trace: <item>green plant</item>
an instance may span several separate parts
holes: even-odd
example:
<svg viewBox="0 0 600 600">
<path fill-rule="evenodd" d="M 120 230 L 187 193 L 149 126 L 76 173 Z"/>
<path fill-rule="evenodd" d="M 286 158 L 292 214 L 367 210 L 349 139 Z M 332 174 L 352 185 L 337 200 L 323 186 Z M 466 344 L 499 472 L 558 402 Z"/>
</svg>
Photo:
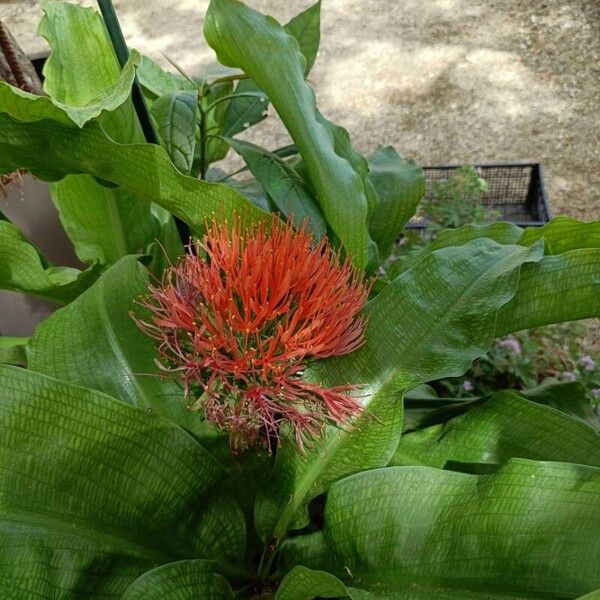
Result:
<svg viewBox="0 0 600 600">
<path fill-rule="evenodd" d="M 479 202 L 481 195 L 488 191 L 488 184 L 479 174 L 474 166 L 465 165 L 455 170 L 450 177 L 437 183 L 432 187 L 431 196 L 420 204 L 418 213 L 426 221 L 423 231 L 405 229 L 380 269 L 382 275 L 392 280 L 401 269 L 400 262 L 406 255 L 431 243 L 443 230 L 469 224 L 484 224 L 498 219 L 502 215 L 497 211 L 488 209 Z"/>
<path fill-rule="evenodd" d="M 460 378 L 442 380 L 434 384 L 443 396 L 456 397 L 476 397 L 491 393 L 498 388 L 508 388 L 523 390 L 536 387 L 549 379 L 563 381 L 581 381 L 589 392 L 590 401 L 595 404 L 598 402 L 600 383 L 600 368 L 596 361 L 588 352 L 582 342 L 587 329 L 583 322 L 561 324 L 519 332 L 502 339 L 495 340 L 487 354 L 476 360 L 464 376 Z"/>
<path fill-rule="evenodd" d="M 481 196 L 489 190 L 488 183 L 480 175 L 474 166 L 464 165 L 456 170 L 449 178 L 434 185 L 432 189 L 432 198 L 422 204 L 423 213 L 429 219 L 428 230 L 434 236 L 442 230 L 448 228 L 455 228 L 472 223 L 478 224 L 496 220 L 501 214 L 497 211 L 489 210 L 479 202 Z"/>
<path fill-rule="evenodd" d="M 168 73 L 132 52 L 128 66 L 119 70 L 99 17 L 89 10 L 62 3 L 47 4 L 42 30 L 54 49 L 46 68 L 46 97 L 36 97 L 0 83 L 0 173 L 25 168 L 51 184 L 64 225 L 88 269 L 81 272 L 53 267 L 9 223 L 0 233 L 0 286 L 52 298 L 66 304 L 38 326 L 31 339 L 3 339 L 0 370 L 0 525 L 0 588 L 6 598 L 275 598 L 279 600 L 322 598 L 576 598 L 600 588 L 598 569 L 600 454 L 598 424 L 581 407 L 582 387 L 572 383 L 541 390 L 535 398 L 501 390 L 477 402 L 443 406 L 430 397 L 404 411 L 404 394 L 430 381 L 460 375 L 500 337 L 532 327 L 597 316 L 600 287 L 600 225 L 561 217 L 535 231 L 501 223 L 446 230 L 427 246 L 403 258 L 394 281 L 381 281 L 363 310 L 364 344 L 356 350 L 322 359 L 301 348 L 302 367 L 291 379 L 307 390 L 343 390 L 363 405 L 359 415 L 344 427 L 322 426 L 318 441 L 300 453 L 289 425 L 279 424 L 275 456 L 255 447 L 233 456 L 228 435 L 187 406 L 184 390 L 174 377 L 161 377 L 155 344 L 130 317 L 149 322 L 138 302 L 183 247 L 172 226 L 174 214 L 206 245 L 206 220 L 253 231 L 272 222 L 271 210 L 308 231 L 351 261 L 358 276 L 376 272 L 424 191 L 421 171 L 386 147 L 365 159 L 352 149 L 347 133 L 320 115 L 305 77 L 316 52 L 318 3 L 285 28 L 235 0 L 211 0 L 204 35 L 227 70 L 213 86 Z M 241 84 L 267 96 L 289 131 L 298 155 L 289 161 L 286 151 L 269 152 L 227 136 L 209 138 L 212 120 L 199 127 L 196 93 L 219 130 Z M 190 307 L 198 286 L 165 287 L 191 329 L 234 323 L 245 291 L 232 295 L 226 268 L 212 279 L 217 303 L 225 300 L 229 309 L 213 310 L 204 322 Z M 251 200 L 244 195 L 245 186 L 211 182 L 190 176 L 230 145 L 243 155 L 256 181 Z M 155 96 L 150 111 L 167 119 L 161 135 L 165 148 L 141 142 L 129 95 L 135 70 L 147 94 Z M 227 382 L 226 400 L 235 408 L 248 384 L 233 367 L 214 389 L 202 377 L 211 376 L 210 362 L 195 363 L 186 339 L 168 338 L 206 393 L 218 394 Z M 253 276 L 238 278 L 238 289 L 259 292 L 283 314 L 299 305 L 278 306 L 268 285 L 251 287 L 250 281 L 267 280 L 272 271 L 257 257 Z M 292 272 L 300 263 L 274 251 L 270 256 Z M 250 328 L 228 340 L 242 347 Z M 285 274 L 277 280 L 283 297 L 288 293 Z M 238 107 L 261 97 L 244 95 Z M 308 295 L 324 282 L 317 277 Z"/>
</svg>

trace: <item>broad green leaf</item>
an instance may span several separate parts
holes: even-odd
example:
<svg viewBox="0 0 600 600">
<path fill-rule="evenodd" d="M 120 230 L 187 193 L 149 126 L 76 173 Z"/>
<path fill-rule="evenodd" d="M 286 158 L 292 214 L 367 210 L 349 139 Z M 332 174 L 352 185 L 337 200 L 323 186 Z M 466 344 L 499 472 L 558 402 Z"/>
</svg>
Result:
<svg viewBox="0 0 600 600">
<path fill-rule="evenodd" d="M 496 336 L 501 337 L 512 332 L 553 323 L 596 317 L 600 315 L 600 248 L 584 248 L 544 257 L 537 265 L 528 265 L 523 268 L 517 293 L 513 299 L 498 312 Z"/>
<path fill-rule="evenodd" d="M 367 305 L 365 312 L 367 317 L 366 344 L 351 355 L 321 361 L 314 366 L 315 376 L 325 376 L 327 382 L 343 378 L 352 383 L 360 384 L 381 377 L 393 378 L 397 374 L 409 375 L 423 383 L 444 377 L 460 375 L 467 369 L 473 359 L 486 352 L 494 337 L 496 311 L 509 302 L 518 291 L 519 274 L 527 263 L 536 263 L 542 259 L 542 248 L 540 244 L 530 247 L 515 245 L 501 245 L 489 239 L 479 239 L 458 247 L 445 248 L 427 255 L 413 268 L 403 273 Z"/>
<path fill-rule="evenodd" d="M 490 238 L 502 244 L 519 244 L 529 246 L 544 238 L 545 246 L 545 255 L 553 255 L 576 249 L 600 247 L 600 221 L 588 223 L 567 217 L 557 217 L 541 228 L 533 227 L 523 229 L 511 223 L 501 222 L 496 222 L 488 224 L 470 224 L 454 229 L 448 229 L 443 231 L 430 243 L 424 248 L 411 252 L 400 260 L 402 270 L 408 269 L 424 256 L 437 249 L 452 246 L 459 246 L 475 239 L 484 238 Z"/>
<path fill-rule="evenodd" d="M 37 177 L 43 180 L 58 180 L 69 174 L 86 173 L 117 184 L 127 191 L 154 202 L 182 219 L 196 232 L 202 232 L 206 219 L 215 214 L 224 219 L 230 218 L 236 213 L 244 226 L 268 218 L 267 214 L 255 206 L 243 196 L 228 186 L 200 181 L 182 174 L 174 167 L 164 149 L 154 144 L 118 144 L 107 137 L 96 123 L 89 123 L 81 129 L 63 126 L 51 121 L 28 123 L 19 122 L 4 114 L 0 114 L 0 173 L 9 173 L 20 167 L 28 169 Z"/>
<path fill-rule="evenodd" d="M 432 241 L 424 247 L 415 249 L 397 259 L 392 265 L 390 273 L 395 277 L 414 266 L 427 255 L 436 250 L 453 246 L 461 246 L 471 241 L 484 238 L 491 239 L 501 244 L 519 244 L 523 234 L 523 229 L 511 223 L 503 222 L 495 222 L 488 224 L 468 224 L 458 228 L 444 230 Z"/>
<path fill-rule="evenodd" d="M 196 135 L 198 107 L 198 95 L 197 91 L 184 91 L 172 92 L 158 98 L 152 105 L 151 113 L 157 125 L 158 134 L 162 144 L 166 149 L 174 165 L 183 173 L 189 174 L 192 168 L 196 139 Z"/>
<path fill-rule="evenodd" d="M 462 245 L 473 240 L 483 238 L 490 238 L 501 244 L 515 244 L 520 243 L 524 232 L 522 228 L 511 223 L 501 221 L 485 224 L 467 224 L 455 229 L 447 229 L 442 231 L 427 247 L 427 249 L 436 250 L 444 247 Z"/>
<path fill-rule="evenodd" d="M 66 2 L 45 2 L 43 6 L 44 16 L 39 24 L 38 33 L 47 40 L 52 50 L 44 65 L 44 89 L 54 103 L 65 111 L 80 128 L 88 121 L 100 115 L 102 111 L 106 111 L 100 120 L 102 124 L 117 141 L 131 141 L 137 132 L 139 141 L 143 140 L 130 98 L 131 90 L 135 75 L 135 69 L 140 63 L 139 54 L 133 50 L 125 67 L 121 69 L 111 43 L 101 15 L 92 8 L 86 8 Z"/>
<path fill-rule="evenodd" d="M 519 392 L 524 396 L 530 400 L 537 403 L 552 407 L 575 418 L 579 419 L 596 430 L 600 432 L 600 417 L 594 410 L 589 400 L 587 389 L 581 382 L 564 382 L 548 381 L 537 387 Z"/>
<path fill-rule="evenodd" d="M 234 596 L 228 583 L 224 578 L 214 573 L 215 566 L 213 561 L 201 560 L 186 560 L 164 565 L 143 574 L 130 585 L 122 596 L 122 600 L 217 600 L 233 600 Z"/>
<path fill-rule="evenodd" d="M 250 79 L 240 80 L 236 88 L 227 110 L 223 128 L 223 136 L 231 137 L 257 123 L 261 121 L 266 117 L 268 105 L 268 99 L 255 82 Z M 307 75 L 315 61 L 320 39 L 320 0 L 318 2 L 292 19 L 284 28 L 290 34 L 297 40 L 301 51 L 306 60 L 305 76 Z M 244 96 L 244 94 L 259 92 L 264 94 L 264 98 Z"/>
<path fill-rule="evenodd" d="M 50 119 L 65 125 L 74 126 L 73 121 L 65 111 L 57 106 L 46 96 L 38 96 L 12 86 L 0 80 L 0 112 L 5 112 L 11 115 L 16 119 L 24 121 L 33 122 L 46 119 Z"/>
<path fill-rule="evenodd" d="M 66 125 L 74 125 L 81 127 L 89 121 L 99 116 L 105 111 L 114 111 L 120 107 L 128 101 L 131 87 L 135 74 L 135 66 L 139 55 L 132 53 L 127 63 L 115 83 L 102 94 L 84 106 L 77 106 L 64 103 L 52 97 L 35 95 L 11 86 L 4 82 L 0 82 L 0 112 L 6 112 L 20 120 L 31 122 L 49 118 Z"/>
<path fill-rule="evenodd" d="M 10 364 L 20 366 L 26 366 L 27 360 L 25 349 L 28 342 L 29 338 L 20 337 L 0 336 L 0 363 L 5 364 Z"/>
<path fill-rule="evenodd" d="M 462 590 L 457 594 L 453 589 L 445 589 L 439 586 L 434 587 L 430 590 L 418 590 L 416 585 L 410 590 L 397 591 L 381 585 L 372 585 L 373 589 L 368 591 L 357 587 L 346 586 L 341 580 L 326 571 L 312 570 L 302 566 L 293 568 L 283 579 L 276 593 L 275 600 L 308 600 L 324 598 L 348 598 L 352 600 L 467 600 L 471 599 L 500 600 L 507 600 L 507 596 L 490 591 L 485 592 L 483 597 L 481 593 Z M 519 596 L 517 600 L 524 600 L 526 596 Z"/>
<path fill-rule="evenodd" d="M 173 73 L 165 70 L 151 59 L 145 55 L 141 55 L 140 59 L 140 63 L 137 69 L 137 73 L 138 79 L 143 88 L 155 98 L 171 93 L 183 90 L 189 90 L 194 89 L 192 83 L 177 73 Z"/>
<path fill-rule="evenodd" d="M 404 412 L 403 435 L 414 430 L 418 430 L 441 423 L 444 423 L 450 419 L 462 414 L 482 402 L 482 398 L 442 398 L 416 399 L 412 397 L 413 389 L 404 397 Z"/>
<path fill-rule="evenodd" d="M 238 538 L 244 536 L 242 521 L 214 508 L 206 511 L 213 487 L 222 475 L 221 467 L 188 433 L 172 423 L 144 410 L 136 409 L 96 391 L 85 389 L 16 367 L 0 366 L 0 466 L 3 475 L 0 479 L 0 528 L 0 573 L 4 597 L 69 599 L 91 593 L 94 598 L 116 598 L 142 573 L 161 564 L 189 558 L 224 559 L 223 548 L 239 545 Z"/>
<path fill-rule="evenodd" d="M 260 182 L 254 178 L 239 180 L 231 178 L 227 180 L 227 184 L 242 194 L 254 204 L 265 211 L 271 212 L 273 206 Z"/>
<path fill-rule="evenodd" d="M 360 396 L 366 410 L 355 429 L 330 431 L 321 443 L 304 458 L 288 443 L 278 450 L 273 477 L 269 488 L 259 497 L 256 512 L 257 528 L 263 539 L 281 541 L 290 526 L 304 526 L 302 507 L 337 479 L 358 471 L 383 465 L 391 458 L 390 448 L 400 437 L 402 426 L 402 397 L 404 392 L 420 383 L 465 372 L 473 359 L 487 352 L 494 336 L 496 310 L 514 296 L 522 263 L 540 260 L 541 247 L 502 246 L 490 240 L 477 240 L 460 247 L 447 248 L 430 254 L 415 268 L 404 273 L 365 307 L 365 314 L 368 320 L 364 345 L 352 354 L 318 362 L 309 369 L 305 377 L 328 387 L 350 383 L 360 386 Z"/>
<path fill-rule="evenodd" d="M 404 380 L 399 377 L 392 382 L 376 379 L 361 393 L 365 411 L 354 423 L 353 427 L 345 429 L 329 428 L 322 440 L 312 449 L 307 450 L 306 455 L 301 455 L 291 441 L 285 441 L 277 452 L 273 474 L 269 482 L 257 496 L 255 511 L 256 529 L 263 540 L 276 546 L 284 539 L 288 529 L 299 529 L 308 525 L 308 516 L 305 508 L 308 502 L 325 491 L 332 482 L 353 473 L 387 464 L 399 443 L 402 427 L 403 408 L 402 399 L 403 392 L 417 384 L 407 376 Z"/>
<path fill-rule="evenodd" d="M 349 162 L 349 163 L 359 177 L 363 188 L 367 202 L 367 220 L 371 217 L 379 202 L 377 193 L 369 177 L 369 165 L 367 159 L 353 148 L 350 138 L 349 132 L 344 128 L 329 121 L 317 110 L 316 114 L 318 122 L 327 130 L 333 142 L 335 153 Z M 369 239 L 369 243 L 373 245 L 373 241 Z"/>
<path fill-rule="evenodd" d="M 295 223 L 300 224 L 307 220 L 311 230 L 318 240 L 327 232 L 320 208 L 311 193 L 305 186 L 302 180 L 286 162 L 274 154 L 260 147 L 245 141 L 230 138 L 226 140 L 244 160 L 250 171 L 261 184 L 277 209 L 286 218 L 292 218 Z"/>
<path fill-rule="evenodd" d="M 527 228 L 523 233 L 520 243 L 527 245 L 534 243 L 539 239 L 544 239 L 545 245 L 545 254 L 550 255 L 560 254 L 572 250 L 586 248 L 600 248 L 600 221 L 584 222 L 565 216 L 558 216 L 542 227 L 537 228 L 533 227 Z"/>
<path fill-rule="evenodd" d="M 369 178 L 375 188 L 380 202 L 369 219 L 369 229 L 371 237 L 378 245 L 380 258 L 387 257 L 407 221 L 411 218 L 424 194 L 425 184 L 422 169 L 413 161 L 408 161 L 401 158 L 392 146 L 380 147 L 368 157 L 369 171 Z"/>
<path fill-rule="evenodd" d="M 69 177 L 51 186 L 53 200 L 58 210 L 62 224 L 73 242 L 78 256 L 83 262 L 111 264 L 125 254 L 141 252 L 161 233 L 160 219 L 153 214 L 151 204 L 143 197 L 137 197 L 122 188 L 101 186 L 89 176 L 82 175 Z M 52 3 L 45 6 L 45 15 L 40 27 L 53 51 L 45 64 L 45 88 L 55 101 L 84 108 L 94 97 L 103 95 L 117 83 L 122 74 L 102 18 L 93 10 L 63 3 Z M 133 105 L 127 94 L 126 102 L 113 111 L 103 113 L 99 120 L 105 132 L 116 141 L 126 143 L 145 142 Z"/>
<path fill-rule="evenodd" d="M 298 566 L 288 573 L 281 583 L 276 595 L 276 600 L 308 600 L 324 598 L 348 598 L 352 600 L 465 600 L 478 598 L 488 600 L 506 600 L 507 596 L 503 594 L 498 595 L 493 592 L 486 592 L 485 597 L 478 593 L 473 594 L 462 589 L 458 596 L 453 590 L 436 587 L 427 591 L 414 591 L 415 586 L 411 591 L 405 590 L 399 593 L 392 589 L 373 585 L 374 591 L 370 591 L 345 585 L 336 577 L 330 573 L 323 571 L 307 569 L 306 567 Z M 524 600 L 525 596 L 519 596 L 519 600 Z M 279 593 L 283 587 L 284 593 Z"/>
<path fill-rule="evenodd" d="M 10 290 L 34 295 L 61 304 L 70 302 L 91 285 L 99 275 L 99 270 L 96 265 L 84 271 L 69 267 L 55 267 L 50 265 L 46 259 L 42 257 L 34 246 L 30 244 L 13 224 L 7 221 L 0 221 L 0 289 Z"/>
<path fill-rule="evenodd" d="M 304 80 L 305 61 L 295 40 L 275 20 L 266 17 L 235 0 L 211 0 L 204 24 L 205 37 L 224 65 L 241 68 L 269 97 L 303 157 L 312 186 L 328 223 L 357 267 L 364 268 L 367 263 L 368 236 L 367 227 L 367 200 L 363 183 L 348 161 L 336 154 L 332 137 L 328 130 L 318 119 L 313 91 Z"/>
<path fill-rule="evenodd" d="M 238 83 L 225 113 L 222 131 L 223 136 L 227 137 L 231 137 L 266 118 L 268 105 L 268 98 L 253 81 L 249 79 L 245 79 Z M 258 93 L 262 92 L 263 96 L 254 96 L 246 94 Z"/>
<path fill-rule="evenodd" d="M 441 424 L 403 435 L 398 448 L 390 464 L 395 465 L 412 464 L 452 468 L 451 463 L 473 463 L 499 465 L 514 457 L 577 463 L 600 467 L 600 433 L 588 425 L 556 409 L 532 402 L 513 392 L 499 392 L 466 413 Z"/>
<path fill-rule="evenodd" d="M 302 566 L 297 566 L 290 571 L 284 578 L 280 584 L 275 595 L 275 600 L 312 600 L 315 598 L 338 598 L 346 596 L 346 589 L 343 583 L 330 573 L 323 571 L 314 571 Z"/>
<path fill-rule="evenodd" d="M 174 380 L 161 378 L 154 361 L 157 355 L 154 342 L 139 329 L 131 316 L 132 312 L 144 319 L 146 313 L 134 302 L 148 291 L 149 281 L 148 273 L 135 256 L 126 256 L 106 271 L 95 284 L 70 305 L 52 315 L 39 325 L 31 339 L 28 350 L 29 368 L 44 374 L 103 392 L 130 404 L 155 412 L 195 431 L 202 425 L 200 416 L 187 411 L 182 389 Z"/>
<path fill-rule="evenodd" d="M 144 252 L 148 244 L 161 235 L 159 221 L 152 213 L 151 208 L 148 202 L 121 188 L 110 188 L 99 185 L 92 177 L 85 175 L 70 175 L 61 181 L 51 184 L 52 197 L 58 211 L 61 222 L 69 237 L 73 242 L 77 255 L 81 261 L 91 263 L 97 261 L 103 264 L 111 264 L 127 254 Z"/>
<path fill-rule="evenodd" d="M 301 13 L 292 18 L 284 27 L 287 32 L 295 38 L 298 43 L 300 51 L 305 59 L 304 77 L 307 77 L 316 59 L 320 41 L 320 22 L 321 0 L 318 0 L 316 3 Z"/>
<path fill-rule="evenodd" d="M 600 469 L 579 465 L 514 459 L 492 475 L 479 476 L 423 467 L 393 467 L 374 470 L 349 477 L 333 485 L 327 495 L 324 532 L 288 540 L 284 549 L 284 568 L 300 563 L 311 568 L 328 570 L 355 588 L 375 593 L 375 598 L 448 599 L 476 598 L 481 599 L 574 598 L 600 586 L 600 574 L 598 570 L 600 523 L 597 512 L 600 505 Z"/>
</svg>

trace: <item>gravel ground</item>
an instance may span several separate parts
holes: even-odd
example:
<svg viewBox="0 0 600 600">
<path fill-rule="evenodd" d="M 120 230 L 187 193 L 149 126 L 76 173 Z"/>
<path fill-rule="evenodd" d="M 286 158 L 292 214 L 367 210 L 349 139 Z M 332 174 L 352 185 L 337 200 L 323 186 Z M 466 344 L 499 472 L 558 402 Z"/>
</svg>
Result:
<svg viewBox="0 0 600 600">
<path fill-rule="evenodd" d="M 600 2 L 596 0 L 554 0 L 533 2 L 521 0 L 379 0 L 375 3 L 358 0 L 323 0 L 321 51 L 311 76 L 322 112 L 349 130 L 358 150 L 368 153 L 379 144 L 392 144 L 405 156 L 427 164 L 530 160 L 543 162 L 545 168 L 553 211 L 588 219 L 600 218 L 600 121 L 598 117 L 600 66 Z M 162 51 L 195 74 L 214 59 L 212 52 L 204 43 L 201 34 L 207 0 L 115 0 L 129 43 L 163 62 Z M 39 14 L 39 1 L 0 1 L 0 14 L 28 52 L 42 50 L 45 44 L 34 33 Z M 248 0 L 249 4 L 284 21 L 308 6 L 312 0 Z M 270 147 L 287 142 L 284 130 L 272 118 L 253 131 L 253 139 Z"/>
</svg>

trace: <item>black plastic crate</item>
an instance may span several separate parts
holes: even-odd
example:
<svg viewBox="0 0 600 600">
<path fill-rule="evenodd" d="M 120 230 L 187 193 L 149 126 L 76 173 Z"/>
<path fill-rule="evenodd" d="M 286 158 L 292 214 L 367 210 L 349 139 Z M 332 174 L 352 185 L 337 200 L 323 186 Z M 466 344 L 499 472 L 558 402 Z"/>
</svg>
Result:
<svg viewBox="0 0 600 600">
<path fill-rule="evenodd" d="M 478 172 L 488 183 L 489 191 L 481 195 L 479 202 L 485 206 L 501 213 L 499 220 L 509 221 L 523 227 L 530 226 L 542 226 L 550 220 L 551 213 L 544 183 L 542 165 L 538 163 L 514 163 L 510 164 L 496 164 L 474 165 Z M 432 199 L 432 187 L 438 182 L 448 179 L 461 165 L 450 165 L 446 166 L 423 166 L 426 190 L 425 199 Z M 426 227 L 426 221 L 422 219 L 412 221 L 407 224 L 408 229 L 422 229 Z"/>
</svg>

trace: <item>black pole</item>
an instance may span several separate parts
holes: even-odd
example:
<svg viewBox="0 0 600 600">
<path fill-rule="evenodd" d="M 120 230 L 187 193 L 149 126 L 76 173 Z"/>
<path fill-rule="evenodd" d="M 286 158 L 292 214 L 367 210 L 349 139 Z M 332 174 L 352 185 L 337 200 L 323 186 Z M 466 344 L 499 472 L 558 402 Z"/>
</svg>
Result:
<svg viewBox="0 0 600 600">
<path fill-rule="evenodd" d="M 129 58 L 129 51 L 127 46 L 113 5 L 111 0 L 97 0 L 98 4 L 106 25 L 115 52 L 122 69 Z M 132 87 L 132 101 L 141 126 L 147 143 L 159 144 L 158 138 L 153 126 L 140 84 L 136 75 Z"/>
</svg>

